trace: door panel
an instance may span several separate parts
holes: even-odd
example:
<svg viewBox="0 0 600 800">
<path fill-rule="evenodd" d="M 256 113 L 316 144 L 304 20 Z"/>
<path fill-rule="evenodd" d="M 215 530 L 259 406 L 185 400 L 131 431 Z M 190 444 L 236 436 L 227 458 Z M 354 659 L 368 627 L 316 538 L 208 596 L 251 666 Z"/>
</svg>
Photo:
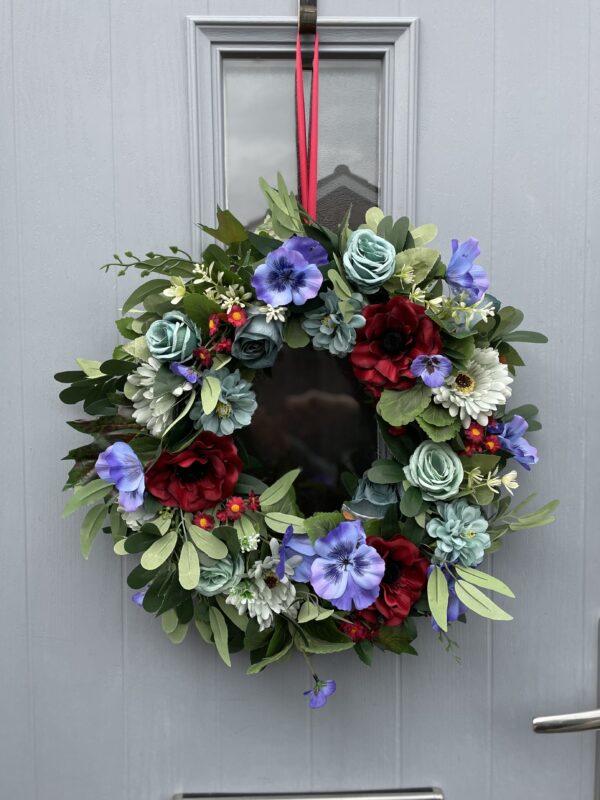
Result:
<svg viewBox="0 0 600 800">
<path fill-rule="evenodd" d="M 290 59 L 267 64 L 232 53 L 224 72 L 224 153 L 189 137 L 190 103 L 186 32 L 187 16 L 295 16 L 295 0 L 144 0 L 91 0 L 78 10 L 64 0 L 35 9 L 3 0 L 1 33 L 5 107 L 12 109 L 1 132 L 2 231 L 5 283 L 2 354 L 10 376 L 2 396 L 4 428 L 4 538 L 12 543 L 1 588 L 0 707 L 11 728 L 0 749 L 0 795 L 49 800 L 165 798 L 178 791 L 353 790 L 436 784 L 453 800 L 592 800 L 595 733 L 539 738 L 530 731 L 532 715 L 595 707 L 600 547 L 595 509 L 600 435 L 596 420 L 599 277 L 593 258 L 599 243 L 600 127 L 600 7 L 591 0 L 574 0 L 567 9 L 547 2 L 396 0 L 320 0 L 323 16 L 419 17 L 418 102 L 407 110 L 403 69 L 386 146 L 376 139 L 386 96 L 376 59 L 324 58 L 320 177 L 345 164 L 381 192 L 382 201 L 397 214 L 408 208 L 417 223 L 435 221 L 447 252 L 450 237 L 478 236 L 496 294 L 523 308 L 531 325 L 549 334 L 550 345 L 523 349 L 528 368 L 519 378 L 515 402 L 538 402 L 545 429 L 535 437 L 543 458 L 532 475 L 521 475 L 523 489 L 563 500 L 556 525 L 515 538 L 493 558 L 493 571 L 517 593 L 513 623 L 491 625 L 477 619 L 455 629 L 461 664 L 444 652 L 425 622 L 418 633 L 419 659 L 380 654 L 371 670 L 346 655 L 321 660 L 320 670 L 338 681 L 338 694 L 325 710 L 311 714 L 304 704 L 305 668 L 298 658 L 256 677 L 245 677 L 242 657 L 227 671 L 214 653 L 194 639 L 174 648 L 152 619 L 134 607 L 109 543 L 98 540 L 89 563 L 78 558 L 77 520 L 60 521 L 63 471 L 57 456 L 73 443 L 50 376 L 73 354 L 92 358 L 115 345 L 110 319 L 129 290 L 129 279 L 108 278 L 95 269 L 115 251 L 192 247 L 199 193 L 250 214 L 256 206 L 254 175 L 270 167 L 271 161 L 243 162 L 244 135 L 254 143 L 272 126 L 273 165 L 294 178 Z M 253 99 L 261 112 L 246 126 L 239 105 L 243 90 L 268 70 L 270 78 Z M 218 159 L 227 181 L 203 169 L 201 150 Z M 391 173 L 388 147 L 401 141 Z M 213 101 L 210 90 L 196 110 L 199 116 Z"/>
</svg>

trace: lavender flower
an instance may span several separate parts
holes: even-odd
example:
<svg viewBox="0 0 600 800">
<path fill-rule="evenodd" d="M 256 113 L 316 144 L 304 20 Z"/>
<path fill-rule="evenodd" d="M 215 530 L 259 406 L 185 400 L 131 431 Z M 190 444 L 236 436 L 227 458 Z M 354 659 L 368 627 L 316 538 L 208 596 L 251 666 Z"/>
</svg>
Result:
<svg viewBox="0 0 600 800">
<path fill-rule="evenodd" d="M 311 579 L 311 566 L 316 557 L 315 550 L 309 538 L 306 534 L 294 534 L 292 525 L 287 527 L 279 553 L 279 562 L 275 570 L 277 576 L 281 581 L 285 573 L 285 562 L 292 556 L 301 556 L 302 562 L 296 565 L 292 577 L 295 582 L 309 583 Z"/>
<path fill-rule="evenodd" d="M 299 236 L 294 235 L 284 242 L 283 247 L 287 250 L 293 250 L 300 253 L 308 263 L 318 266 L 323 266 L 329 263 L 329 257 L 324 247 L 318 242 L 312 238 Z"/>
<path fill-rule="evenodd" d="M 315 683 L 313 688 L 303 693 L 306 696 L 310 696 L 309 704 L 310 708 L 315 709 L 325 706 L 329 697 L 336 692 L 336 684 L 334 680 L 321 681 L 315 675 Z"/>
<path fill-rule="evenodd" d="M 145 485 L 143 467 L 138 457 L 130 445 L 123 442 L 116 442 L 99 455 L 95 465 L 96 471 L 100 478 L 114 484 L 119 492 L 119 503 L 126 512 L 134 511 L 143 504 Z"/>
<path fill-rule="evenodd" d="M 301 305 L 318 294 L 323 278 L 318 266 L 306 260 L 303 254 L 284 245 L 269 253 L 265 262 L 257 267 L 252 278 L 252 283 L 258 299 L 275 307 L 292 304 Z"/>
<path fill-rule="evenodd" d="M 465 293 L 465 300 L 468 305 L 472 305 L 481 299 L 490 285 L 489 279 L 484 269 L 474 263 L 480 252 L 478 239 L 471 238 L 459 244 L 457 239 L 452 239 L 452 255 L 448 264 L 445 280 L 454 294 Z"/>
<path fill-rule="evenodd" d="M 149 587 L 147 586 L 142 589 L 136 592 L 132 595 L 131 599 L 137 606 L 143 607 L 143 603 L 144 599 Z"/>
<path fill-rule="evenodd" d="M 420 377 L 425 385 L 431 388 L 436 388 L 443 385 L 446 377 L 448 377 L 452 371 L 452 363 L 449 359 L 442 355 L 435 355 L 431 356 L 421 355 L 413 359 L 410 369 L 415 377 Z"/>
<path fill-rule="evenodd" d="M 493 433 L 497 435 L 501 445 L 502 449 L 511 454 L 519 464 L 521 464 L 525 469 L 530 470 L 531 465 L 538 463 L 538 454 L 537 449 L 526 440 L 523 435 L 528 430 L 528 423 L 522 416 L 516 415 L 509 422 L 505 423 L 494 420 Z M 487 429 L 490 430 L 489 424 Z"/>
<path fill-rule="evenodd" d="M 366 608 L 374 602 L 379 593 L 379 588 L 385 569 L 385 562 L 373 547 L 366 544 L 366 538 L 361 522 L 356 520 L 342 522 L 324 537 L 316 541 L 314 546 L 317 556 L 311 567 L 311 583 L 317 595 L 331 602 L 336 608 L 347 611 L 352 610 L 353 605 L 358 610 Z"/>
<path fill-rule="evenodd" d="M 178 362 L 172 362 L 169 366 L 171 372 L 185 379 L 189 384 L 196 384 L 200 379 L 197 369 Z"/>
</svg>

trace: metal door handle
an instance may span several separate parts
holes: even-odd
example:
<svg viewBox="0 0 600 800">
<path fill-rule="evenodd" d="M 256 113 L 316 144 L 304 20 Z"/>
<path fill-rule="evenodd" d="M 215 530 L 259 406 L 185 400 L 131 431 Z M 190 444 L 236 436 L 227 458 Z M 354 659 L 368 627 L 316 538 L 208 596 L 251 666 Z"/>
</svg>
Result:
<svg viewBox="0 0 600 800">
<path fill-rule="evenodd" d="M 570 714 L 539 717 L 534 718 L 532 723 L 534 732 L 539 733 L 557 733 L 576 732 L 600 729 L 600 709 L 596 709 L 588 711 Z"/>
</svg>

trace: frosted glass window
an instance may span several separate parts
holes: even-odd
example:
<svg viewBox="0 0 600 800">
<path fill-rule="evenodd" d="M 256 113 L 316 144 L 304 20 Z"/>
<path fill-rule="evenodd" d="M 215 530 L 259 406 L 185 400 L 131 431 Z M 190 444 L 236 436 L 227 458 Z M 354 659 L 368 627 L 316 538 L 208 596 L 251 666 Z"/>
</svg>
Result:
<svg viewBox="0 0 600 800">
<path fill-rule="evenodd" d="M 223 97 L 226 205 L 246 224 L 260 223 L 264 202 L 257 182 L 259 175 L 273 183 L 279 170 L 290 187 L 297 188 L 295 129 L 294 62 L 292 58 L 243 58 L 238 56 L 223 58 Z M 335 226 L 348 206 L 353 205 L 353 223 L 359 223 L 368 207 L 377 204 L 379 194 L 382 61 L 376 58 L 326 58 L 321 58 L 319 136 L 319 219 L 326 225 Z M 306 103 L 309 107 L 310 79 L 308 72 L 305 76 Z"/>
</svg>

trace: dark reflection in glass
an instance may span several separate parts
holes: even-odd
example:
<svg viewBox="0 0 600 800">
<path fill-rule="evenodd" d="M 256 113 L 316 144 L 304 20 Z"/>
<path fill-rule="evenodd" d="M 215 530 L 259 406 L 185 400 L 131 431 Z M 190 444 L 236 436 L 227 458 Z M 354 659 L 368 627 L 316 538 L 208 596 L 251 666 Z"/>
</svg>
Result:
<svg viewBox="0 0 600 800">
<path fill-rule="evenodd" d="M 269 484 L 289 470 L 300 466 L 303 470 L 295 485 L 299 507 L 306 516 L 318 511 L 338 510 L 348 496 L 339 478 L 345 470 L 360 476 L 376 457 L 377 439 L 373 410 L 364 400 L 362 391 L 353 375 L 348 361 L 307 348 L 299 350 L 286 349 L 282 351 L 270 376 L 263 373 L 257 375 L 254 386 L 257 394 L 258 408 L 253 417 L 252 426 L 244 431 L 241 438 L 251 454 L 260 458 L 261 466 L 251 471 Z"/>
</svg>

